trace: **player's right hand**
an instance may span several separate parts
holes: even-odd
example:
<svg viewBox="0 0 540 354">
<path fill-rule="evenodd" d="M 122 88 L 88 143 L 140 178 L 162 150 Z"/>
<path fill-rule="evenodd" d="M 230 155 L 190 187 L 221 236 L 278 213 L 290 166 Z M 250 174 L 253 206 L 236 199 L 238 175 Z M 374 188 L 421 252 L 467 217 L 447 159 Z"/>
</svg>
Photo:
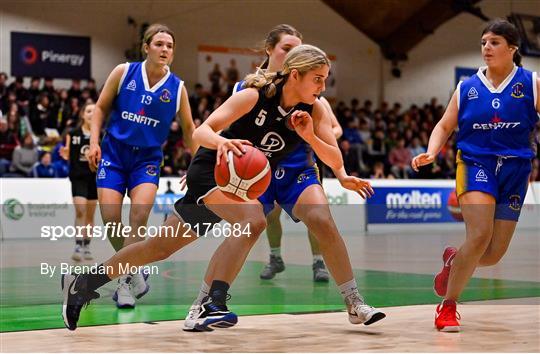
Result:
<svg viewBox="0 0 540 354">
<path fill-rule="evenodd" d="M 101 150 L 99 144 L 90 144 L 90 147 L 87 156 L 88 163 L 91 170 L 95 172 L 101 159 Z"/>
<path fill-rule="evenodd" d="M 227 162 L 229 162 L 227 154 L 230 149 L 234 154 L 238 156 L 242 156 L 246 152 L 242 145 L 252 145 L 251 141 L 240 139 L 224 139 L 217 145 L 217 160 L 216 165 L 220 165 L 221 160 L 221 156 L 224 155 Z"/>
<path fill-rule="evenodd" d="M 423 153 L 414 157 L 411 162 L 411 167 L 412 167 L 414 171 L 418 172 L 419 171 L 419 167 L 429 164 L 433 163 L 435 159 L 435 155 L 428 153 Z"/>
</svg>

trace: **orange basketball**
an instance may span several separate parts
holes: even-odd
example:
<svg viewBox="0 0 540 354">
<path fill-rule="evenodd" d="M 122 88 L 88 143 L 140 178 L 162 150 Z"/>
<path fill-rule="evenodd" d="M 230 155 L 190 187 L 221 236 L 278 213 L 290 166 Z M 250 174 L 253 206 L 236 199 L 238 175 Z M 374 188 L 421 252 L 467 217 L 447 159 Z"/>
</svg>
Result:
<svg viewBox="0 0 540 354">
<path fill-rule="evenodd" d="M 463 217 L 461 211 L 461 210 L 457 196 L 456 190 L 454 190 L 450 193 L 449 197 L 447 207 L 453 218 L 458 221 L 463 221 Z"/>
<path fill-rule="evenodd" d="M 225 154 L 222 156 L 220 164 L 215 166 L 214 174 L 216 182 L 221 191 L 231 199 L 242 202 L 252 200 L 257 198 L 265 192 L 269 185 L 271 180 L 271 170 L 269 162 L 265 155 L 260 150 L 248 145 L 243 145 L 246 151 L 242 156 L 238 157 L 232 151 L 228 151 L 228 156 L 229 162 L 226 162 Z"/>
</svg>

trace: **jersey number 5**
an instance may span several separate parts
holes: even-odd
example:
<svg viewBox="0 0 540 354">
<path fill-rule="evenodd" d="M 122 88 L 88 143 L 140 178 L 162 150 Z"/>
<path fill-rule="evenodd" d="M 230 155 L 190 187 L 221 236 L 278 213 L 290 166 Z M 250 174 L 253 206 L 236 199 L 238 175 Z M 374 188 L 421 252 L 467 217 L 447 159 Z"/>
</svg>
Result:
<svg viewBox="0 0 540 354">
<path fill-rule="evenodd" d="M 261 110 L 258 115 L 256 119 L 255 120 L 256 125 L 261 126 L 264 124 L 266 117 L 267 112 L 265 110 Z"/>
</svg>

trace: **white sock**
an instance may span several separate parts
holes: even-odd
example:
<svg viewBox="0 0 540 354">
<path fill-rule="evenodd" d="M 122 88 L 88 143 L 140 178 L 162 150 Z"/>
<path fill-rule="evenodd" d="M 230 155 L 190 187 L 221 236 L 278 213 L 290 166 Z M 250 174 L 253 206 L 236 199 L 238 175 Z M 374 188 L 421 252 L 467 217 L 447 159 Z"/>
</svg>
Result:
<svg viewBox="0 0 540 354">
<path fill-rule="evenodd" d="M 203 279 L 199 293 L 193 304 L 201 304 L 204 297 L 208 296 L 210 288 L 210 287 Z"/>
<path fill-rule="evenodd" d="M 281 248 L 279 247 L 275 247 L 277 248 L 270 248 L 270 254 L 275 256 L 277 257 L 281 257 Z"/>
<path fill-rule="evenodd" d="M 351 280 L 340 285 L 338 285 L 340 292 L 344 300 L 347 301 L 347 298 L 351 296 L 352 295 L 356 295 L 361 298 L 358 289 L 355 278 L 351 279 Z"/>
<path fill-rule="evenodd" d="M 313 263 L 316 263 L 318 261 L 323 261 L 323 256 L 319 254 L 317 255 L 313 255 Z"/>
</svg>

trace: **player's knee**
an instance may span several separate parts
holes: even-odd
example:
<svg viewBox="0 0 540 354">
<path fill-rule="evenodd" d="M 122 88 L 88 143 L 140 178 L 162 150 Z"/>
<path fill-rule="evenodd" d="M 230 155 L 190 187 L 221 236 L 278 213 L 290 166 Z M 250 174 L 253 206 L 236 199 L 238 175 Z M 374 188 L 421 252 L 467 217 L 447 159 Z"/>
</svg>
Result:
<svg viewBox="0 0 540 354">
<path fill-rule="evenodd" d="M 252 242 L 256 241 L 261 233 L 265 230 L 267 226 L 267 222 L 265 218 L 263 217 L 257 217 L 246 221 L 249 226 L 248 228 L 243 228 L 247 231 L 243 232 L 246 233 L 248 237 L 247 238 L 252 240 Z"/>
<path fill-rule="evenodd" d="M 319 234 L 320 233 L 329 233 L 333 225 L 333 221 L 332 217 L 330 213 L 322 210 L 313 210 L 313 212 L 309 213 L 307 217 L 306 223 L 311 230 L 320 230 Z"/>
<path fill-rule="evenodd" d="M 471 235 L 470 233 L 468 240 L 466 241 L 471 245 L 472 249 L 477 251 L 480 252 L 484 252 L 489 245 L 490 241 L 491 241 L 492 233 L 486 230 L 482 231 L 479 230 L 479 231 Z"/>
<path fill-rule="evenodd" d="M 82 219 L 86 217 L 86 211 L 82 208 L 76 208 L 75 213 L 77 219 Z"/>
</svg>

